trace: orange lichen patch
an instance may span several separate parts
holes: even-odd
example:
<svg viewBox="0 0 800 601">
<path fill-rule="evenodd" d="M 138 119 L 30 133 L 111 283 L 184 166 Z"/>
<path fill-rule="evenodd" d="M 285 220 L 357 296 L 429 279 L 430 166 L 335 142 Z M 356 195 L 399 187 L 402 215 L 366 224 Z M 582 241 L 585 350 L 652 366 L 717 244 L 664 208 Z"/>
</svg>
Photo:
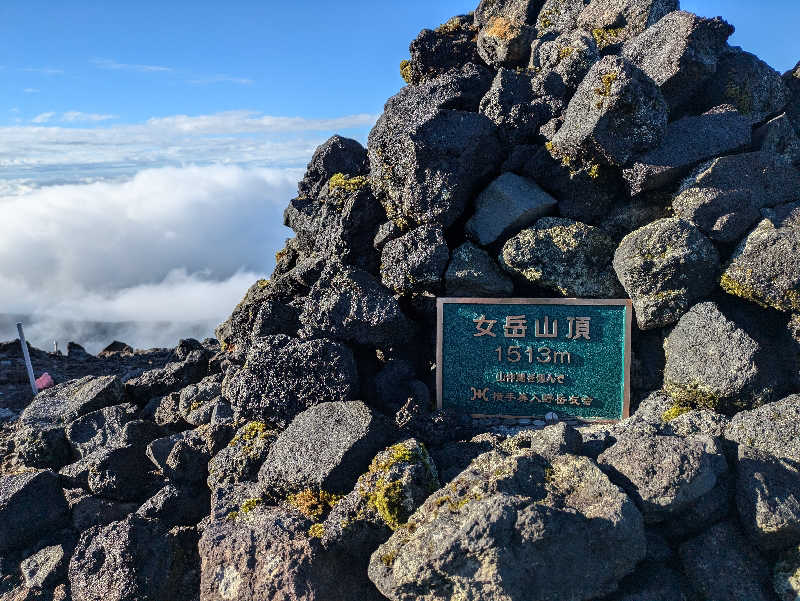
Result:
<svg viewBox="0 0 800 601">
<path fill-rule="evenodd" d="M 501 16 L 497 16 L 492 18 L 486 31 L 486 35 L 497 38 L 502 40 L 506 40 L 510 39 L 518 34 L 520 29 L 519 26 L 509 19 Z"/>
</svg>

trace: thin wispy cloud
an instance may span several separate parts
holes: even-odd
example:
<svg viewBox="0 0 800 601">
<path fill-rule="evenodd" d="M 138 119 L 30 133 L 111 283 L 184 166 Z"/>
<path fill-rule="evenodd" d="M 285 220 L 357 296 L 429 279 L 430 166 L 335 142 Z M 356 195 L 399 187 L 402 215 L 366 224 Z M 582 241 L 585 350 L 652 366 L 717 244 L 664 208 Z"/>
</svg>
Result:
<svg viewBox="0 0 800 601">
<path fill-rule="evenodd" d="M 210 85 L 220 83 L 231 83 L 241 85 L 250 85 L 254 83 L 252 79 L 236 77 L 225 75 L 216 75 L 212 76 L 187 80 L 187 83 L 194 85 Z"/>
<path fill-rule="evenodd" d="M 157 65 L 133 64 L 121 63 L 108 59 L 91 59 L 91 63 L 102 69 L 115 70 L 128 70 L 142 72 L 170 72 L 174 70 L 169 67 Z"/>
<path fill-rule="evenodd" d="M 364 113 L 329 119 L 311 119 L 300 117 L 285 117 L 262 115 L 258 111 L 236 110 L 207 115 L 193 116 L 181 115 L 159 118 L 152 118 L 147 121 L 148 126 L 168 129 L 183 133 L 206 134 L 257 132 L 270 133 L 333 130 L 345 129 L 373 124 L 378 116 Z"/>
<path fill-rule="evenodd" d="M 36 93 L 37 93 L 41 90 L 34 88 L 26 88 L 22 91 L 25 93 L 31 94 Z"/>
<path fill-rule="evenodd" d="M 36 115 L 30 122 L 40 124 L 45 123 L 51 120 L 55 116 L 56 112 L 46 112 Z"/>
<path fill-rule="evenodd" d="M 62 121 L 69 122 L 99 122 L 118 118 L 118 116 L 109 114 L 104 114 L 86 113 L 78 111 L 67 111 L 62 116 Z"/>
<path fill-rule="evenodd" d="M 59 69 L 47 67 L 40 68 L 28 67 L 20 70 L 27 72 L 33 72 L 42 74 L 47 75 L 59 75 L 64 73 L 63 69 Z"/>
</svg>

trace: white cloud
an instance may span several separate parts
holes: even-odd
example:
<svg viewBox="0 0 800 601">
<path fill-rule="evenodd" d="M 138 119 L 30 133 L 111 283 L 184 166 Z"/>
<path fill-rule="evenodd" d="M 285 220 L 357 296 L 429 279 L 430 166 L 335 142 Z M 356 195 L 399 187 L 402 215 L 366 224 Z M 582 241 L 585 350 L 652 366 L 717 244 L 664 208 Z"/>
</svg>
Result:
<svg viewBox="0 0 800 601">
<path fill-rule="evenodd" d="M 254 83 L 252 79 L 236 77 L 225 75 L 216 75 L 187 80 L 187 83 L 194 85 L 207 85 L 219 83 L 230 83 L 242 85 L 250 85 Z"/>
<path fill-rule="evenodd" d="M 53 112 L 46 112 L 38 115 L 31 119 L 31 122 L 36 123 L 45 123 L 52 119 L 52 118 L 57 113 Z"/>
<path fill-rule="evenodd" d="M 115 115 L 105 114 L 85 113 L 78 111 L 67 111 L 62 116 L 62 120 L 68 122 L 76 122 L 80 121 L 85 122 L 95 122 L 109 120 L 119 118 Z"/>
<path fill-rule="evenodd" d="M 90 61 L 98 67 L 98 68 L 112 70 L 129 70 L 141 72 L 169 72 L 173 69 L 169 67 L 155 65 L 133 64 L 120 63 L 113 60 L 96 58 Z"/>
<path fill-rule="evenodd" d="M 54 186 L 33 190 L 23 196 L 0 197 L 0 314 L 17 313 L 49 316 L 40 325 L 40 335 L 49 348 L 60 320 L 179 322 L 163 344 L 174 345 L 178 337 L 187 335 L 188 322 L 201 323 L 209 336 L 214 326 L 224 320 L 252 283 L 273 270 L 274 254 L 291 232 L 282 226 L 282 211 L 294 193 L 303 169 L 255 169 L 217 165 L 143 170 L 126 181 Z M 162 345 L 150 334 L 131 326 L 128 343 L 143 346 Z"/>
<path fill-rule="evenodd" d="M 25 93 L 30 93 L 28 94 L 37 93 L 41 90 L 34 88 L 26 88 L 22 91 Z"/>
</svg>

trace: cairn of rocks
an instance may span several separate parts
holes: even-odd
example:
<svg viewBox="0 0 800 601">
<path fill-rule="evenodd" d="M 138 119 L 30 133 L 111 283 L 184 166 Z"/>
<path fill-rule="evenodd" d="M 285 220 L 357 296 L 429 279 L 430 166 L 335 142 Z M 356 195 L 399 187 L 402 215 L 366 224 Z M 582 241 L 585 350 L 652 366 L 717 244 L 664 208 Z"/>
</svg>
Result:
<svg viewBox="0 0 800 601">
<path fill-rule="evenodd" d="M 253 285 L 211 341 L 184 340 L 146 372 L 109 374 L 91 371 L 41 392 L 7 426 L 10 438 L 0 477 L 0 599 L 102 601 L 226 600 L 561 601 L 798 601 L 800 591 L 800 67 L 781 76 L 757 57 L 727 43 L 732 25 L 679 10 L 678 0 L 483 0 L 475 11 L 419 33 L 400 69 L 408 85 L 390 99 L 364 146 L 336 135 L 317 149 L 284 217 L 296 234 L 278 254 L 274 275 Z M 632 298 L 634 310 L 633 416 L 614 425 L 520 424 L 515 428 L 432 409 L 435 374 L 435 300 L 439 296 Z"/>
</svg>

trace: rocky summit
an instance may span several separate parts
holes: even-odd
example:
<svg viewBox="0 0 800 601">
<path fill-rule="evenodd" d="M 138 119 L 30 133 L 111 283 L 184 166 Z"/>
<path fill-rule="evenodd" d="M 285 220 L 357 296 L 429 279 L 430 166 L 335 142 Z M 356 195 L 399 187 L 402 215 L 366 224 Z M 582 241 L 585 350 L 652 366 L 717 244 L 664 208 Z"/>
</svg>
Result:
<svg viewBox="0 0 800 601">
<path fill-rule="evenodd" d="M 296 234 L 280 251 L 272 278 L 255 282 L 211 340 L 183 340 L 173 349 L 137 351 L 118 341 L 95 358 L 73 344 L 67 357 L 30 349 L 37 374 L 47 370 L 57 383 L 30 399 L 19 342 L 0 344 L 0 600 L 101 601 L 700 601 L 799 601 L 800 589 L 800 65 L 783 75 L 728 40 L 734 29 L 721 17 L 708 19 L 680 10 L 679 0 L 483 0 L 475 11 L 419 33 L 399 70 L 408 84 L 388 100 L 365 146 L 337 135 L 318 147 L 283 217 Z M 485 419 L 434 409 L 437 298 L 442 296 L 630 298 L 633 307 L 631 417 L 614 424 Z"/>
</svg>

